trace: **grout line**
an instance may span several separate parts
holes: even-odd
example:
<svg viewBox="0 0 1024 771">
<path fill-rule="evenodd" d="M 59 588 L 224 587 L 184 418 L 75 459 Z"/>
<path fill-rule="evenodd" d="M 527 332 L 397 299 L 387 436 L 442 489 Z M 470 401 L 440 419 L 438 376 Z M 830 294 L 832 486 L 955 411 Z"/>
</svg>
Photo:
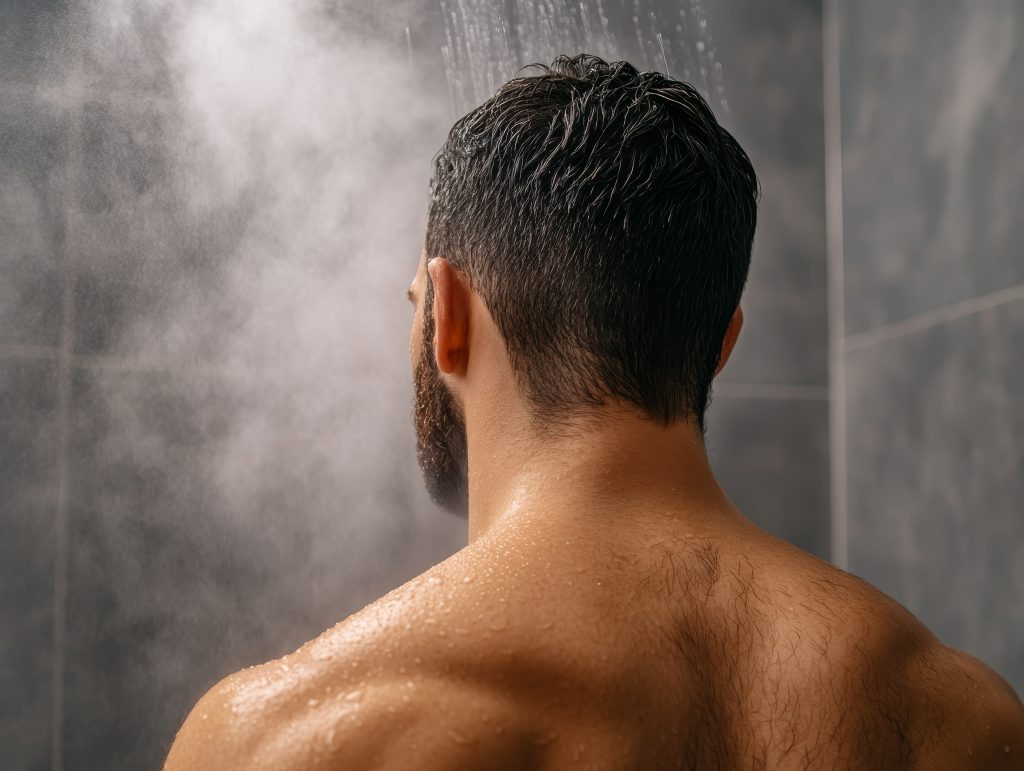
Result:
<svg viewBox="0 0 1024 771">
<path fill-rule="evenodd" d="M 57 496 L 54 526 L 54 604 L 53 665 L 53 708 L 51 724 L 51 771 L 64 771 L 64 681 L 66 658 L 66 622 L 68 567 L 68 529 L 70 490 L 71 413 L 75 316 L 74 292 L 78 254 L 73 206 L 65 206 L 64 230 L 62 242 L 63 260 L 63 285 L 61 335 L 57 355 L 57 451 L 56 468 Z M 82 167 L 81 103 L 70 106 L 71 115 L 65 171 L 66 195 L 70 197 L 75 195 Z M 72 81 L 81 80 L 81 63 L 71 74 Z"/>
<path fill-rule="evenodd" d="M 128 357 L 104 354 L 74 354 L 70 349 L 64 350 L 63 342 L 56 347 L 14 344 L 0 344 L 0 361 L 25 359 L 34 360 L 57 360 L 59 373 L 64 365 L 70 370 L 100 370 L 145 373 L 165 373 L 179 375 L 190 375 L 222 379 L 251 379 L 258 376 L 257 371 L 238 368 L 230 369 L 225 367 L 196 365 L 183 366 L 180 362 Z M 73 297 L 64 299 L 73 305 Z M 62 337 L 66 333 L 62 327 Z M 74 330 L 67 330 L 68 335 Z"/>
<path fill-rule="evenodd" d="M 885 342 L 920 332 L 941 324 L 994 308 L 1013 301 L 1024 299 L 1024 283 L 1016 285 L 971 298 L 900 321 L 880 326 L 865 332 L 850 335 L 845 338 L 845 352 L 861 350 Z"/>
<path fill-rule="evenodd" d="M 845 327 L 843 206 L 840 52 L 841 37 L 839 0 L 824 0 L 822 28 L 823 89 L 825 164 L 825 204 L 828 322 L 829 399 L 830 537 L 830 560 L 841 569 L 848 568 L 847 442 L 844 345 Z"/>
<path fill-rule="evenodd" d="M 733 382 L 715 383 L 712 394 L 714 398 L 761 399 L 784 400 L 828 401 L 828 388 L 824 386 L 815 386 Z"/>
<path fill-rule="evenodd" d="M 60 355 L 60 347 L 55 347 L 14 344 L 0 344 L 0 359 L 58 359 Z"/>
</svg>

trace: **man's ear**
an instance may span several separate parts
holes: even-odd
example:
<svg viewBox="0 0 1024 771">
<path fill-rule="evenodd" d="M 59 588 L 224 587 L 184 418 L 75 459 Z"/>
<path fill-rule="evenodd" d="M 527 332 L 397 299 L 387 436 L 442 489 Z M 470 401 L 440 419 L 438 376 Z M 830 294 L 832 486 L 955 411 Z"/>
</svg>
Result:
<svg viewBox="0 0 1024 771">
<path fill-rule="evenodd" d="M 729 358 L 739 336 L 743 323 L 743 314 L 741 306 L 737 306 L 728 326 L 723 341 L 718 364 L 715 373 L 716 377 L 721 372 Z"/>
<path fill-rule="evenodd" d="M 435 257 L 428 263 L 427 268 L 433 287 L 434 349 L 438 369 L 445 374 L 464 374 L 468 361 L 468 335 L 470 291 L 467 279 L 443 257 Z"/>
</svg>

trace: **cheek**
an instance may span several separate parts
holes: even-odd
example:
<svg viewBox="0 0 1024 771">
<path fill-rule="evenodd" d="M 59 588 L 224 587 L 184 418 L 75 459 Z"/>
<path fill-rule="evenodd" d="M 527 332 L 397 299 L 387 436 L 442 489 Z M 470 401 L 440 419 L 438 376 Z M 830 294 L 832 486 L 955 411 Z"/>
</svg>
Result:
<svg viewBox="0 0 1024 771">
<path fill-rule="evenodd" d="M 414 372 L 420 356 L 420 348 L 422 344 L 422 336 L 421 332 L 422 324 L 422 312 L 418 306 L 414 315 L 410 332 L 409 347 L 410 364 Z"/>
</svg>

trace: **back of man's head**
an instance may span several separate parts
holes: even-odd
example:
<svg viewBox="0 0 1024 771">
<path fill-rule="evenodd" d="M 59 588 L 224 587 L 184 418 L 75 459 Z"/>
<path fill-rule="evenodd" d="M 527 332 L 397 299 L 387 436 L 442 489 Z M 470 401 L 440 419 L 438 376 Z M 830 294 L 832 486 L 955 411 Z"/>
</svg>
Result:
<svg viewBox="0 0 1024 771">
<path fill-rule="evenodd" d="M 655 72 L 639 72 L 627 62 L 607 63 L 593 56 L 559 57 L 539 75 L 514 79 L 455 124 L 434 162 L 426 243 L 427 259 L 442 255 L 463 272 L 487 306 L 506 343 L 512 367 L 534 416 L 555 424 L 585 415 L 589 409 L 616 401 L 641 408 L 652 420 L 667 425 L 685 418 L 696 418 L 701 430 L 723 338 L 746 281 L 755 226 L 758 186 L 749 158 L 733 137 L 717 122 L 706 102 L 692 87 Z"/>
</svg>

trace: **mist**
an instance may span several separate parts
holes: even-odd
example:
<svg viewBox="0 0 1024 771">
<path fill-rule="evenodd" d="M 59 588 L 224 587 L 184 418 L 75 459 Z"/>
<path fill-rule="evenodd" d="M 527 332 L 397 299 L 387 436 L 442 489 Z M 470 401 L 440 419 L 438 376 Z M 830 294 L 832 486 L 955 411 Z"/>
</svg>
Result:
<svg viewBox="0 0 1024 771">
<path fill-rule="evenodd" d="M 422 247 L 431 161 L 452 122 L 528 63 L 583 51 L 659 66 L 675 55 L 710 98 L 723 95 L 706 22 L 697 2 L 665 19 L 657 3 L 593 3 L 593 7 L 499 2 L 246 2 L 242 0 L 101 0 L 85 5 L 55 6 L 39 26 L 41 53 L 19 63 L 31 71 L 29 95 L 52 129 L 54 223 L 31 185 L 15 175 L 3 185 L 9 250 L 53 260 L 48 310 L 29 281 L 4 285 L 4 315 L 19 327 L 36 318 L 53 327 L 48 344 L 6 343 L 6 355 L 51 363 L 57 380 L 54 428 L 58 453 L 53 550 L 54 642 L 51 758 L 88 756 L 94 765 L 145 767 L 157 763 L 189 707 L 207 687 L 234 670 L 282 655 L 465 544 L 465 522 L 438 511 L 424 493 L 415 461 L 408 342 L 413 311 L 405 296 Z M 140 736 L 126 759 L 122 735 Z M 692 33 L 702 39 L 700 52 L 683 45 Z M 25 273 L 35 282 L 45 264 L 36 262 Z M 612 35 L 608 14 L 629 33 Z"/>
<path fill-rule="evenodd" d="M 425 493 L 416 464 L 408 338 L 413 311 L 405 296 L 422 246 L 431 162 L 452 122 L 528 64 L 583 51 L 665 72 L 693 83 L 751 156 L 763 190 L 740 341 L 713 389 L 707 449 L 717 476 L 736 505 L 759 526 L 866 578 L 907 606 L 947 642 L 992 663 L 1015 685 L 1024 681 L 1019 583 L 1004 580 L 1021 562 L 1019 433 L 1020 259 L 1011 224 L 1020 187 L 1020 111 L 1002 95 L 1019 91 L 1024 29 L 1012 3 L 972 4 L 726 0 L 384 0 L 42 0 L 0 2 L 0 572 L 0 739 L 6 768 L 156 768 L 195 699 L 226 674 L 286 653 L 466 544 L 465 521 L 436 510 Z M 959 590 L 949 594 L 950 564 L 963 567 Z"/>
</svg>

